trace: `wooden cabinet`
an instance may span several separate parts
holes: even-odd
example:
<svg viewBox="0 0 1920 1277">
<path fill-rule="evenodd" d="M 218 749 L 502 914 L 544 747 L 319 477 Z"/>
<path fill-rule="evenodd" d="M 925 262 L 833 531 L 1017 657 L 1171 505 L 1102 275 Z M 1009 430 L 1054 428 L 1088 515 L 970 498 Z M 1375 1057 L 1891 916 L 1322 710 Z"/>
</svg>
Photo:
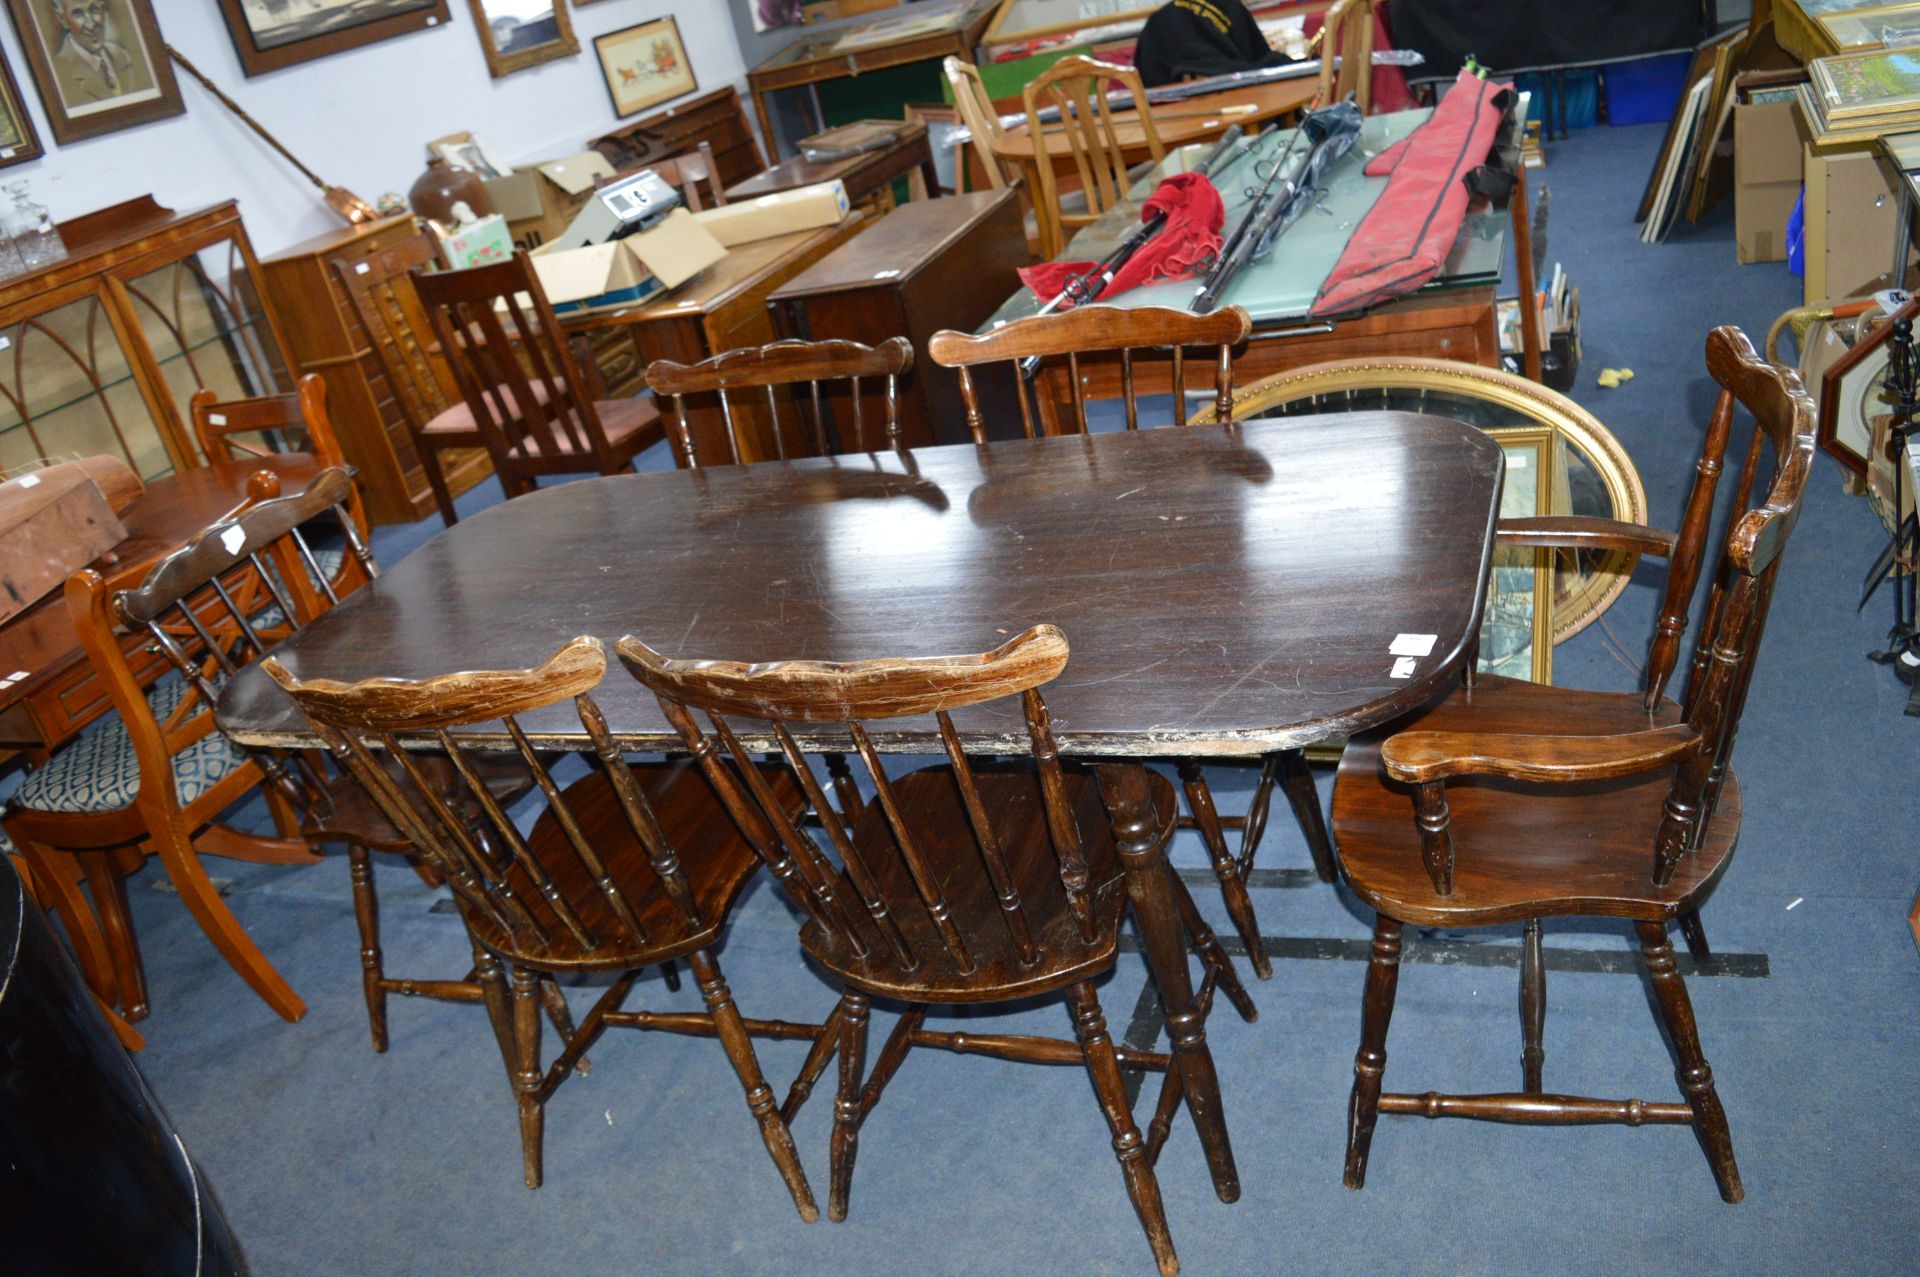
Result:
<svg viewBox="0 0 1920 1277">
<path fill-rule="evenodd" d="M 768 298 L 782 336 L 812 340 L 849 339 L 873 346 L 891 336 L 904 335 L 915 345 L 916 359 L 899 392 L 902 439 L 909 445 L 963 443 L 972 440 L 955 371 L 937 366 L 924 355 L 930 337 L 942 328 L 974 332 L 1020 284 L 1017 271 L 1029 261 L 1018 191 L 1008 188 L 913 202 L 894 209 L 851 245 L 843 246 L 779 288 Z M 994 366 L 975 371 L 986 419 L 1018 434 L 1019 415 L 1009 371 Z"/>
<path fill-rule="evenodd" d="M 179 215 L 144 197 L 60 224 L 70 254 L 65 260 L 0 282 L 0 468 L 10 469 L 38 459 L 104 454 L 120 457 L 146 480 L 202 465 L 192 434 L 187 401 L 204 387 L 225 398 L 274 393 L 289 386 L 287 352 L 273 315 L 261 302 L 256 287 L 259 267 L 233 202 Z"/>
<path fill-rule="evenodd" d="M 350 262 L 367 258 L 416 233 L 412 217 L 403 216 L 329 232 L 278 252 L 260 263 L 264 291 L 284 330 L 295 370 L 320 374 L 327 384 L 329 414 L 346 458 L 355 466 L 370 521 L 377 524 L 410 522 L 435 513 L 434 500 L 407 425 L 364 332 L 329 265 L 338 258 Z M 476 449 L 442 453 L 450 490 L 457 496 L 492 473 L 484 450 Z"/>
<path fill-rule="evenodd" d="M 587 143 L 620 170 L 642 167 L 651 162 L 696 151 L 701 140 L 710 144 L 723 188 L 739 183 L 764 169 L 764 157 L 747 121 L 737 89 L 728 86 L 622 126 Z"/>
</svg>

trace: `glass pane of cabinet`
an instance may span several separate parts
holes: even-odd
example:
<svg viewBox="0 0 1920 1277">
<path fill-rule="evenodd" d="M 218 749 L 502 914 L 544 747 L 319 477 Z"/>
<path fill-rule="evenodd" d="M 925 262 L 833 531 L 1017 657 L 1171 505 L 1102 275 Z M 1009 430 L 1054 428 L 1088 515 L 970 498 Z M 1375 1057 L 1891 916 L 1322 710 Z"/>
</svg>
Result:
<svg viewBox="0 0 1920 1277">
<path fill-rule="evenodd" d="M 0 329 L 0 452 L 0 467 L 11 473 L 33 462 L 105 454 L 120 457 L 147 480 L 171 472 L 175 466 L 160 427 L 148 410 L 128 356 L 116 339 L 103 295 L 96 293 Z"/>
</svg>

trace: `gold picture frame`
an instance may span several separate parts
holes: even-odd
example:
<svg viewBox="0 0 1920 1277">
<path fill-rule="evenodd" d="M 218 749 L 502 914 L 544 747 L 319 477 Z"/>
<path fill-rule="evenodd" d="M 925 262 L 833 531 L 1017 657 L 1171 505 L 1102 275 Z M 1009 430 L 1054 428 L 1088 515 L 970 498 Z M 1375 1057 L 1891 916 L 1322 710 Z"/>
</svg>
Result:
<svg viewBox="0 0 1920 1277">
<path fill-rule="evenodd" d="M 1600 421 L 1566 396 L 1519 376 L 1495 369 L 1443 360 L 1406 358 L 1327 362 L 1272 376 L 1241 387 L 1234 395 L 1235 421 L 1308 412 L 1395 409 L 1455 417 L 1486 429 L 1533 425 L 1553 427 L 1562 441 L 1554 460 L 1564 513 L 1612 518 L 1645 526 L 1648 508 L 1644 487 L 1627 451 Z M 1551 615 L 1553 643 L 1563 642 L 1593 623 L 1625 590 L 1638 556 L 1624 551 L 1556 552 Z M 1211 409 L 1196 413 L 1196 420 L 1211 419 Z"/>
<path fill-rule="evenodd" d="M 0 169 L 43 157 L 45 151 L 31 118 L 26 111 L 13 71 L 4 58 L 0 56 Z"/>
<path fill-rule="evenodd" d="M 549 12 L 538 15 L 531 21 L 521 21 L 517 11 L 504 4 L 497 4 L 498 11 L 490 11 L 488 0 L 468 0 L 475 26 L 491 76 L 496 79 L 551 61 L 579 54 L 582 49 L 573 30 L 566 0 L 554 0 Z"/>
<path fill-rule="evenodd" d="M 615 115 L 624 119 L 659 104 L 697 91 L 698 84 L 675 18 L 671 15 L 601 35 L 593 43 Z"/>
<path fill-rule="evenodd" d="M 1552 681 L 1554 582 L 1554 551 L 1546 548 L 1496 547 L 1477 648 L 1477 670 L 1546 684 Z M 1564 498 L 1554 480 L 1561 467 L 1562 437 L 1552 426 L 1494 428 L 1486 432 L 1501 445 L 1506 464 L 1499 516 L 1503 520 L 1560 514 Z"/>
</svg>

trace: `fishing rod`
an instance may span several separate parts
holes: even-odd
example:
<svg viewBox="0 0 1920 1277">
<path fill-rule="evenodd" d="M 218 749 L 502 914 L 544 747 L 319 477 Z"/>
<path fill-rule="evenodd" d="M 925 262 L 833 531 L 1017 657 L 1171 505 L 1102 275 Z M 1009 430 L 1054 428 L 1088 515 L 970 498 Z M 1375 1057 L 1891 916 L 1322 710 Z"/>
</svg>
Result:
<svg viewBox="0 0 1920 1277">
<path fill-rule="evenodd" d="M 1143 221 L 1104 258 L 1085 271 L 1070 278 L 1057 294 L 1036 312 L 1036 317 L 1051 313 L 1067 302 L 1077 306 L 1098 298 L 1132 257 L 1166 226 L 1167 213 L 1160 209 Z M 1241 127 L 1235 126 L 1223 133 L 1195 171 L 1211 180 L 1213 173 L 1222 166 L 1226 156 L 1237 148 L 1242 136 Z M 1041 363 L 1040 356 L 1030 356 L 1020 363 L 1021 376 L 1030 378 Z"/>
<path fill-rule="evenodd" d="M 1239 273 L 1251 262 L 1267 255 L 1276 239 L 1307 210 L 1327 169 L 1351 148 L 1359 135 L 1363 117 L 1352 100 L 1309 113 L 1265 183 L 1249 205 L 1245 216 L 1208 270 L 1189 308 L 1197 314 L 1212 311 Z M 1274 181 L 1286 167 L 1284 162 L 1302 139 L 1311 143 L 1310 148 L 1276 191 Z"/>
</svg>

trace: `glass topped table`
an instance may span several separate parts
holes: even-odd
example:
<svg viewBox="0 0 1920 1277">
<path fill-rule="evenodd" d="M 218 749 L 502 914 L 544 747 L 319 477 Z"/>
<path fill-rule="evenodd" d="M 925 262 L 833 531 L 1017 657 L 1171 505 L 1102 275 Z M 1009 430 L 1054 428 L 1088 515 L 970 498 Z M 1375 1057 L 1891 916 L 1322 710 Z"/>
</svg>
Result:
<svg viewBox="0 0 1920 1277">
<path fill-rule="evenodd" d="M 1429 108 L 1368 117 L 1355 148 L 1330 167 L 1324 198 L 1280 237 L 1267 257 L 1246 267 L 1222 297 L 1222 304 L 1245 307 L 1258 329 L 1305 322 L 1320 287 L 1335 266 L 1354 230 L 1386 188 L 1387 176 L 1369 177 L 1362 170 L 1376 154 L 1407 136 L 1432 114 Z M 1477 195 L 1440 275 L 1421 292 L 1498 284 L 1510 229 L 1509 212 Z M 1130 199 L 1080 231 L 1069 244 L 1063 259 L 1098 260 L 1112 250 L 1138 224 L 1140 204 L 1167 175 L 1197 168 L 1212 145 L 1198 144 L 1172 152 L 1133 186 Z M 1295 130 L 1281 130 L 1265 135 L 1214 178 L 1227 206 L 1227 227 L 1235 225 L 1258 182 L 1253 170 L 1285 152 Z M 1195 280 L 1141 286 L 1104 303 L 1122 307 L 1162 306 L 1185 309 L 1199 286 Z M 987 328 L 1035 313 L 1041 302 L 1024 288 L 990 317 Z M 1526 94 L 1515 114 L 1524 121 Z"/>
</svg>

